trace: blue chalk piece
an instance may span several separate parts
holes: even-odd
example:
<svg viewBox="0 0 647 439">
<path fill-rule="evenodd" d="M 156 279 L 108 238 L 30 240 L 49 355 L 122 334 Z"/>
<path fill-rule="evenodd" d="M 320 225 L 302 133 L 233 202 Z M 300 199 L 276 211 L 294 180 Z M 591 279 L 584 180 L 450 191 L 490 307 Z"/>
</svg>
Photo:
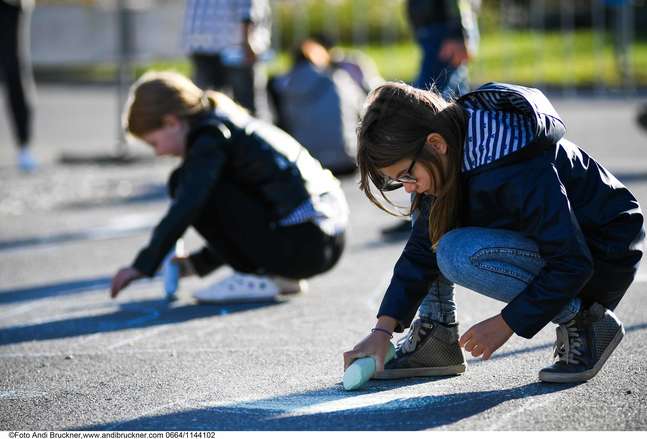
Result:
<svg viewBox="0 0 647 439">
<path fill-rule="evenodd" d="M 360 358 L 354 361 L 346 370 L 343 377 L 343 385 L 345 390 L 355 390 L 359 388 L 372 378 L 375 373 L 376 367 L 376 363 L 373 357 L 363 357 L 365 358 Z M 395 347 L 389 342 L 389 349 L 386 356 L 385 363 L 391 360 L 395 355 Z"/>
<path fill-rule="evenodd" d="M 177 298 L 176 293 L 178 287 L 180 275 L 180 269 L 178 264 L 172 261 L 172 259 L 175 255 L 175 251 L 171 251 L 166 257 L 163 263 L 163 276 L 165 295 L 168 300 L 174 300 Z"/>
</svg>

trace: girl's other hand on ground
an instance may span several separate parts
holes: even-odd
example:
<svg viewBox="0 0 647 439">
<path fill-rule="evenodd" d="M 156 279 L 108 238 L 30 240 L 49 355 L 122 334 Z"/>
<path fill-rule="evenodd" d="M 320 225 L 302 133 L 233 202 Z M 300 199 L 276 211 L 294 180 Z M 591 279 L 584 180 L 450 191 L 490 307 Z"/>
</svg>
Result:
<svg viewBox="0 0 647 439">
<path fill-rule="evenodd" d="M 143 277 L 143 274 L 139 272 L 139 271 L 132 267 L 124 267 L 119 270 L 114 276 L 112 280 L 111 289 L 111 298 L 116 298 L 120 291 L 128 286 L 131 282 L 135 280 Z"/>
<path fill-rule="evenodd" d="M 482 360 L 488 360 L 494 352 L 504 344 L 512 336 L 513 332 L 500 313 L 473 326 L 459 338 L 459 342 L 460 346 L 472 354 L 473 357 L 478 357 L 482 355 Z"/>
<path fill-rule="evenodd" d="M 374 331 L 366 337 L 350 351 L 344 352 L 344 370 L 346 370 L 355 359 L 371 356 L 376 360 L 376 371 L 383 371 L 384 360 L 388 351 L 388 346 L 390 339 L 389 335 L 380 331 Z"/>
</svg>

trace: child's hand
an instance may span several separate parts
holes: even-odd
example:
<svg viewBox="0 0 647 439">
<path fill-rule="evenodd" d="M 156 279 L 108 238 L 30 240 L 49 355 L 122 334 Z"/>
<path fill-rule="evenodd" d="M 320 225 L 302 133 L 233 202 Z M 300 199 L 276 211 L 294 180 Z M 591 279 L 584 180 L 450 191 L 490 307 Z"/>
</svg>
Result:
<svg viewBox="0 0 647 439">
<path fill-rule="evenodd" d="M 460 337 L 459 343 L 466 351 L 471 352 L 473 357 L 478 357 L 483 355 L 483 360 L 488 360 L 495 351 L 499 348 L 512 336 L 513 332 L 500 314 L 499 314 L 473 326 Z"/>
<path fill-rule="evenodd" d="M 143 277 L 143 274 L 139 272 L 139 271 L 132 267 L 124 267 L 117 272 L 114 276 L 112 280 L 111 291 L 111 298 L 116 298 L 120 291 L 128 286 L 131 282 L 135 280 Z"/>
<path fill-rule="evenodd" d="M 384 360 L 387 354 L 390 338 L 388 334 L 378 331 L 374 331 L 366 337 L 350 351 L 344 352 L 344 370 L 346 370 L 355 359 L 370 356 L 374 357 L 376 364 L 376 371 L 383 371 L 384 367 Z"/>
</svg>

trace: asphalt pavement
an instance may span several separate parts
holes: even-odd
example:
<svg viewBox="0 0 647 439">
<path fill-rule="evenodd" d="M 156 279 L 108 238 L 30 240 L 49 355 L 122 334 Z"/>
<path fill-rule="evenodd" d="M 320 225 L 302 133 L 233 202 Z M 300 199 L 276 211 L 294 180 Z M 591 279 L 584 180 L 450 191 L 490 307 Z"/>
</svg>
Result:
<svg viewBox="0 0 647 439">
<path fill-rule="evenodd" d="M 116 98 L 108 87 L 40 86 L 35 151 L 42 165 L 35 175 L 23 175 L 14 169 L 14 155 L 6 116 L 0 123 L 0 430 L 166 430 L 181 429 L 238 430 L 645 430 L 647 426 L 647 377 L 643 351 L 647 343 L 647 270 L 645 266 L 616 311 L 628 333 L 601 373 L 592 381 L 577 385 L 551 385 L 538 382 L 537 371 L 551 362 L 554 327 L 546 327 L 532 341 L 515 336 L 487 362 L 469 359 L 467 372 L 460 377 L 371 382 L 361 391 L 345 392 L 341 386 L 342 354 L 367 334 L 374 322 L 374 316 L 404 241 L 383 241 L 379 230 L 396 221 L 372 206 L 358 190 L 355 176 L 342 179 L 351 207 L 351 224 L 347 249 L 339 264 L 330 272 L 311 280 L 308 293 L 271 303 L 223 306 L 197 305 L 190 293 L 228 273 L 225 268 L 207 278 L 183 281 L 177 302 L 166 303 L 159 278 L 137 282 L 114 301 L 108 297 L 110 278 L 119 267 L 130 263 L 168 204 L 163 184 L 175 161 L 157 159 L 142 145 L 132 151 L 142 159 L 128 165 L 90 163 L 73 165 L 61 163 L 61 155 L 106 155 L 114 151 L 118 120 Z M 634 121 L 640 99 L 556 98 L 555 105 L 567 122 L 569 138 L 589 151 L 631 188 L 643 205 L 647 207 L 647 133 L 640 131 Z M 462 330 L 498 312 L 503 305 L 465 289 L 457 288 L 458 314 Z M 199 246 L 200 239 L 192 231 L 186 236 L 189 249 Z"/>
</svg>

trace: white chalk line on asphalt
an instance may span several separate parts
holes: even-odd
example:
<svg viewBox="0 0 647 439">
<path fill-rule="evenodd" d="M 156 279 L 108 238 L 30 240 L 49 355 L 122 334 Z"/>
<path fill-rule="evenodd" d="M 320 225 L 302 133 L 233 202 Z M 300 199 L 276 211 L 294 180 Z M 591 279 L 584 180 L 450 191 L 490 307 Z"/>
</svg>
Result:
<svg viewBox="0 0 647 439">
<path fill-rule="evenodd" d="M 167 348 L 148 348 L 126 349 L 114 350 L 110 352 L 110 356 L 118 355 L 123 356 L 128 356 L 140 354 L 156 354 L 187 355 L 205 353 L 211 353 L 220 355 L 227 354 L 249 353 L 249 347 L 239 348 L 219 348 L 193 348 L 189 349 Z M 92 350 L 88 351 L 70 350 L 50 352 L 10 352 L 0 353 L 0 358 L 41 358 L 68 356 L 107 356 L 106 352 L 103 348 L 100 350 Z M 304 347 L 297 347 L 291 348 L 283 347 L 282 352 L 287 353 L 304 352 Z M 314 347 L 309 347 L 307 352 L 329 352 L 327 348 L 318 349 Z"/>
<path fill-rule="evenodd" d="M 33 303 L 27 303 L 29 304 L 25 304 L 14 307 L 0 315 L 0 321 L 5 320 L 11 317 L 14 317 L 21 314 L 25 313 L 34 308 L 34 307 Z"/>
<path fill-rule="evenodd" d="M 109 221 L 106 225 L 72 232 L 63 232 L 56 235 L 48 235 L 20 240 L 10 243 L 4 243 L 0 242 L 0 252 L 4 253 L 9 252 L 34 251 L 35 248 L 48 250 L 55 249 L 65 244 L 73 243 L 77 243 L 81 241 L 94 241 L 119 239 L 149 232 L 158 222 L 158 216 L 154 214 L 132 214 L 121 216 L 117 219 Z"/>
<path fill-rule="evenodd" d="M 446 395 L 429 396 L 428 388 L 432 386 L 435 393 L 449 388 L 450 384 L 441 384 L 433 382 L 369 393 L 358 394 L 342 391 L 341 387 L 327 389 L 307 391 L 302 393 L 274 396 L 262 396 L 258 395 L 254 397 L 212 400 L 206 399 L 196 404 L 186 404 L 192 400 L 187 399 L 183 403 L 185 409 L 194 409 L 198 408 L 216 411 L 221 410 L 258 410 L 270 412 L 275 412 L 274 419 L 298 416 L 332 413 L 342 411 L 368 409 L 379 406 L 385 409 L 394 410 L 405 407 L 410 408 L 444 402 L 448 399 Z M 328 377 L 318 377 L 336 381 L 339 377 L 335 374 Z M 159 410 L 166 409 L 168 404 L 159 408 Z M 458 403 L 449 403 L 453 406 Z"/>
</svg>

